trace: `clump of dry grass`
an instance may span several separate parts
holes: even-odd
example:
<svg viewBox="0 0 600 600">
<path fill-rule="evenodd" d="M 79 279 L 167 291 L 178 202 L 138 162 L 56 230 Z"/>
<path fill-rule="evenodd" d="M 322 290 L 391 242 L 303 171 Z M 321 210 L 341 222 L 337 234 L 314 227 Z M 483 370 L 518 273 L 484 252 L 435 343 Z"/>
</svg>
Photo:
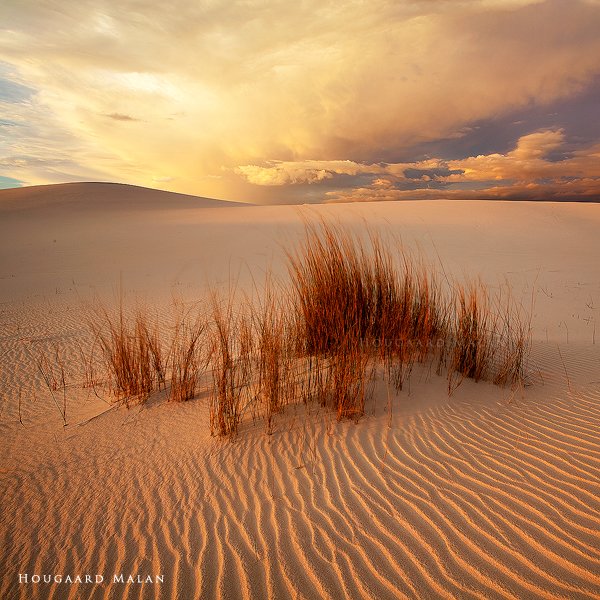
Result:
<svg viewBox="0 0 600 600">
<path fill-rule="evenodd" d="M 110 385 L 114 394 L 128 406 L 133 400 L 144 402 L 153 391 L 165 384 L 165 371 L 158 326 L 150 327 L 148 314 L 139 307 L 133 317 L 126 315 L 122 297 L 115 315 L 101 306 L 96 307 L 93 317 L 89 319 L 89 326 L 101 350 L 110 379 Z"/>
<path fill-rule="evenodd" d="M 145 364 L 150 364 L 150 377 L 154 377 L 155 385 L 159 389 L 166 389 L 166 361 L 164 356 L 162 338 L 158 322 L 151 323 L 147 313 L 143 310 L 138 310 L 136 317 L 136 334 L 140 341 L 138 342 L 140 349 L 144 354 L 144 358 Z"/>
<path fill-rule="evenodd" d="M 387 335 L 391 322 L 389 311 L 390 300 L 396 299 L 397 291 L 391 262 L 381 245 L 375 246 L 373 256 L 369 257 L 364 246 L 344 230 L 322 223 L 319 227 L 308 223 L 304 242 L 296 253 L 288 253 L 289 269 L 292 285 L 291 308 L 295 318 L 297 349 L 300 355 L 308 357 L 308 371 L 302 383 L 302 397 L 305 402 L 317 398 L 323 406 L 330 405 L 335 411 L 338 418 L 359 418 L 364 412 L 368 358 L 380 349 L 373 341 Z"/>
<path fill-rule="evenodd" d="M 372 236 L 368 245 L 344 229 L 324 223 L 319 225 L 307 224 L 305 240 L 296 251 L 288 253 L 289 269 L 293 295 L 292 301 L 296 315 L 303 352 L 309 355 L 325 355 L 345 345 L 352 339 L 372 346 L 374 341 L 396 333 L 402 291 L 399 287 L 391 257 L 376 236 Z"/>
<path fill-rule="evenodd" d="M 509 385 L 513 386 L 524 383 L 526 362 L 531 348 L 531 311 L 527 317 L 522 306 L 518 306 L 509 294 L 504 303 L 499 306 L 498 332 L 499 346 L 496 356 L 493 383 L 502 386 Z"/>
<path fill-rule="evenodd" d="M 361 354 L 380 358 L 398 389 L 410 371 L 415 360 L 422 360 L 437 347 L 437 341 L 445 336 L 448 328 L 448 304 L 441 291 L 441 287 L 434 273 L 407 254 L 401 255 L 400 268 L 396 267 L 392 254 L 384 245 L 380 237 L 372 233 L 366 242 L 343 229 L 326 223 L 307 225 L 305 238 L 299 249 L 288 255 L 293 294 L 292 298 L 301 350 L 308 356 L 325 356 L 333 359 L 339 351 L 344 357 L 350 348 L 363 347 Z"/>
<path fill-rule="evenodd" d="M 364 354 L 378 359 L 397 390 L 401 390 L 415 363 L 437 356 L 437 373 L 448 370 L 448 386 L 450 394 L 464 378 L 488 379 L 500 385 L 522 381 L 530 331 L 500 302 L 492 303 L 487 289 L 479 282 L 459 286 L 443 285 L 433 269 L 403 251 L 397 262 L 378 236 L 372 233 L 366 242 L 343 229 L 322 222 L 307 225 L 305 239 L 296 251 L 288 253 L 290 278 L 292 283 L 292 305 L 295 314 L 300 351 L 316 362 L 322 356 L 328 364 L 324 372 L 330 377 L 334 375 L 333 366 L 344 359 L 350 349 L 362 344 Z M 311 378 L 315 386 L 323 386 L 322 374 L 320 370 Z M 336 393 L 343 395 L 351 391 L 338 389 Z"/>
<path fill-rule="evenodd" d="M 444 341 L 448 336 L 450 313 L 448 294 L 444 294 L 436 273 L 417 260 L 403 252 L 400 263 L 400 269 L 394 275 L 397 280 L 397 297 L 386 306 L 387 320 L 390 324 L 384 339 L 386 343 L 386 350 L 382 357 L 384 364 L 392 382 L 397 391 L 402 390 L 404 382 L 410 377 L 415 362 L 423 362 L 430 356 L 439 355 L 439 361 L 445 361 Z M 386 337 L 390 338 L 393 343 L 387 343 Z"/>
<path fill-rule="evenodd" d="M 252 331 L 251 318 L 244 312 L 235 313 L 232 296 L 224 303 L 214 291 L 211 298 L 212 310 L 212 326 L 209 330 L 210 348 L 210 365 L 212 373 L 213 385 L 209 403 L 209 415 L 211 435 L 234 437 L 237 433 L 243 412 L 251 405 L 250 386 L 252 379 L 252 355 L 254 347 Z"/>
<path fill-rule="evenodd" d="M 495 330 L 496 324 L 496 318 L 490 309 L 489 297 L 486 288 L 479 282 L 466 287 L 460 286 L 457 291 L 455 321 L 453 332 L 453 342 L 450 361 L 448 378 L 450 394 L 459 385 L 463 378 L 471 378 L 478 381 L 488 374 L 496 342 Z"/>
<path fill-rule="evenodd" d="M 254 367 L 256 371 L 256 391 L 261 405 L 267 433 L 272 433 L 274 416 L 296 396 L 296 382 L 293 367 L 294 366 L 292 328 L 285 302 L 285 297 L 277 297 L 274 292 L 271 281 L 267 279 L 264 295 L 258 306 L 251 306 L 255 355 Z"/>
<path fill-rule="evenodd" d="M 178 319 L 175 325 L 169 354 L 167 362 L 170 372 L 170 378 L 169 400 L 179 402 L 190 400 L 196 395 L 200 374 L 205 364 L 206 357 L 202 355 L 203 348 L 202 343 L 206 328 L 206 323 L 200 316 L 196 316 L 192 321 L 188 314 L 186 317 Z"/>
<path fill-rule="evenodd" d="M 447 293 L 445 294 L 435 272 L 431 271 L 421 263 L 416 270 L 416 283 L 413 294 L 412 305 L 411 339 L 416 342 L 415 351 L 417 355 L 417 360 L 422 361 L 430 353 L 440 349 L 443 345 L 443 340 L 448 334 L 450 318 L 450 308 Z"/>
<path fill-rule="evenodd" d="M 499 362 L 493 380 L 494 384 L 502 386 L 509 385 L 513 386 L 525 383 L 525 367 L 526 361 L 530 348 L 530 341 L 529 328 L 520 322 L 517 326 L 506 331 L 502 338 L 503 342 L 500 353 Z"/>
<path fill-rule="evenodd" d="M 465 377 L 476 380 L 487 379 L 498 385 L 515 385 L 524 382 L 526 361 L 530 347 L 530 328 L 528 322 L 517 308 L 509 295 L 503 299 L 501 294 L 492 302 L 488 291 L 481 282 L 471 283 L 468 287 L 460 286 L 457 291 L 456 301 L 457 307 L 454 325 L 452 329 L 451 354 L 448 375 L 449 393 L 452 393 Z"/>
<path fill-rule="evenodd" d="M 173 401 L 184 401 L 192 399 L 196 393 L 200 374 L 206 366 L 205 339 L 206 323 L 202 316 L 183 311 L 182 305 L 178 306 L 173 326 L 160 328 L 157 318 L 153 321 L 147 310 L 140 306 L 127 311 L 121 295 L 116 311 L 111 311 L 98 302 L 88 316 L 88 322 L 94 341 L 92 351 L 87 358 L 80 347 L 80 353 L 84 362 L 85 382 L 96 390 L 100 383 L 95 374 L 98 368 L 97 362 L 107 374 L 107 384 L 114 396 L 128 407 L 133 402 L 145 402 L 153 392 L 168 389 L 168 400 Z M 100 348 L 100 362 L 94 350 Z"/>
<path fill-rule="evenodd" d="M 321 355 L 314 355 L 316 356 L 296 357 L 295 365 L 297 366 L 296 371 L 298 380 L 297 385 L 298 393 L 297 397 L 305 406 L 317 401 L 321 406 L 326 406 L 329 398 L 329 362 L 327 358 Z"/>
</svg>

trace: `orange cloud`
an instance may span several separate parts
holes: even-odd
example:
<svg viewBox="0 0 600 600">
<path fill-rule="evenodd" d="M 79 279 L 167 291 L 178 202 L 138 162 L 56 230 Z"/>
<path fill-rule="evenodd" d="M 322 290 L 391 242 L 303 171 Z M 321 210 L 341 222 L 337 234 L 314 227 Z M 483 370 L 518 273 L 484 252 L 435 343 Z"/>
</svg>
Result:
<svg viewBox="0 0 600 600">
<path fill-rule="evenodd" d="M 564 141 L 564 134 L 562 130 L 548 130 L 527 135 L 520 138 L 515 149 L 505 155 L 497 154 L 473 157 L 461 160 L 446 161 L 449 169 L 462 171 L 464 173 L 449 176 L 445 180 L 450 182 L 471 181 L 483 181 L 495 179 L 508 179 L 522 181 L 531 181 L 544 178 L 558 179 L 568 177 L 600 177 L 600 144 L 586 149 L 577 151 L 569 158 L 558 161 L 547 160 L 548 153 L 561 147 Z"/>
<path fill-rule="evenodd" d="M 545 130 L 520 137 L 514 150 L 504 154 L 481 155 L 460 160 L 442 161 L 430 160 L 414 163 L 409 167 L 421 171 L 443 167 L 453 174 L 418 178 L 424 182 L 434 181 L 443 185 L 433 189 L 423 186 L 411 189 L 393 188 L 390 178 L 384 187 L 376 177 L 368 187 L 327 192 L 326 197 L 329 201 L 353 201 L 398 200 L 410 198 L 436 198 L 561 199 L 600 199 L 600 143 L 574 152 L 570 157 L 555 161 L 548 158 L 551 152 L 563 146 L 565 139 L 563 130 Z M 390 174 L 398 170 L 398 165 L 385 165 L 385 169 Z M 407 180 L 405 171 L 401 177 L 394 179 L 396 183 Z M 485 184 L 471 190 L 467 185 L 473 183 Z M 493 185 L 492 181 L 502 181 Z"/>
<path fill-rule="evenodd" d="M 308 160 L 306 161 L 270 161 L 268 165 L 264 167 L 253 165 L 240 166 L 235 168 L 236 173 L 243 176 L 248 182 L 256 185 L 269 186 L 289 185 L 306 183 L 310 184 L 333 178 L 336 175 L 350 175 L 354 176 L 365 173 L 370 174 L 387 172 L 387 166 L 374 164 L 368 165 L 346 160 L 328 161 Z"/>
</svg>

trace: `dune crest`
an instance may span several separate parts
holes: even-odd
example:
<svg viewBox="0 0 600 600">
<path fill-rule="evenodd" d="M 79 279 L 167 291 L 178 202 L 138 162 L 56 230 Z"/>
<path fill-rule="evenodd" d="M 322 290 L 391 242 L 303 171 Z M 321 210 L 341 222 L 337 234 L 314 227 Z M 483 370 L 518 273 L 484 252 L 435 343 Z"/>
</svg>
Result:
<svg viewBox="0 0 600 600">
<path fill-rule="evenodd" d="M 0 190 L 0 214 L 14 212 L 66 209 L 70 211 L 99 211 L 118 208 L 124 209 L 193 208 L 212 208 L 230 206 L 244 206 L 240 203 L 224 201 L 126 184 L 95 182 L 79 182 L 71 183 L 30 186 Z"/>
</svg>

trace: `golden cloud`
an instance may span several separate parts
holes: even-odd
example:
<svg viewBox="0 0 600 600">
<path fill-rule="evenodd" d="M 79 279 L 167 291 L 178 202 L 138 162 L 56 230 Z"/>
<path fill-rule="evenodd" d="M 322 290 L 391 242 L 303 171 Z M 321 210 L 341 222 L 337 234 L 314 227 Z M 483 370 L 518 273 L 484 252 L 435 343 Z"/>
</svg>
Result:
<svg viewBox="0 0 600 600">
<path fill-rule="evenodd" d="M 574 152 L 570 157 L 552 161 L 548 158 L 551 152 L 560 148 L 565 141 L 563 130 L 546 130 L 522 136 L 513 150 L 504 155 L 500 154 L 481 155 L 460 160 L 444 161 L 425 161 L 410 164 L 410 168 L 422 171 L 443 167 L 452 174 L 446 175 L 435 174 L 426 180 L 444 184 L 477 183 L 485 184 L 474 189 L 450 187 L 443 185 L 437 188 L 397 189 L 392 184 L 406 180 L 406 174 L 392 180 L 386 178 L 384 186 L 381 179 L 375 178 L 370 185 L 350 190 L 327 191 L 326 198 L 330 201 L 355 201 L 398 200 L 410 198 L 443 198 L 554 199 L 600 199 L 600 143 Z M 384 165 L 384 169 L 391 175 L 399 169 L 400 165 Z M 501 184 L 489 183 L 500 180 Z"/>
</svg>

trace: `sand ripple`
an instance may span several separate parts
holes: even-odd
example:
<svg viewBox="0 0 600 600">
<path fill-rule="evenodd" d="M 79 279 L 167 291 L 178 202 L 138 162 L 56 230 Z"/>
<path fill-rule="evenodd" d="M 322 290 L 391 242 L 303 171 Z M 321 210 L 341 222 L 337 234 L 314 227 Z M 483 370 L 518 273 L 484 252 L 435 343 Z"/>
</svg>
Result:
<svg viewBox="0 0 600 600">
<path fill-rule="evenodd" d="M 550 386 L 540 390 L 550 396 L 528 395 L 516 401 L 493 397 L 495 388 L 483 384 L 467 387 L 463 396 L 447 398 L 436 378 L 417 387 L 410 398 L 400 395 L 391 428 L 382 406 L 360 424 L 330 422 L 330 417 L 286 415 L 272 437 L 250 427 L 234 444 L 217 442 L 207 437 L 203 399 L 184 405 L 155 404 L 139 409 L 112 411 L 80 427 L 69 428 L 58 435 L 34 430 L 8 430 L 6 441 L 16 449 L 2 475 L 4 515 L 1 598 L 394 598 L 594 598 L 600 596 L 600 389 L 591 386 L 570 392 Z M 18 573 L 103 574 L 108 581 L 116 573 L 164 576 L 164 584 L 18 585 Z M 34 443 L 44 451 L 26 453 L 28 437 Z M 428 401 L 418 407 L 425 388 Z"/>
</svg>

